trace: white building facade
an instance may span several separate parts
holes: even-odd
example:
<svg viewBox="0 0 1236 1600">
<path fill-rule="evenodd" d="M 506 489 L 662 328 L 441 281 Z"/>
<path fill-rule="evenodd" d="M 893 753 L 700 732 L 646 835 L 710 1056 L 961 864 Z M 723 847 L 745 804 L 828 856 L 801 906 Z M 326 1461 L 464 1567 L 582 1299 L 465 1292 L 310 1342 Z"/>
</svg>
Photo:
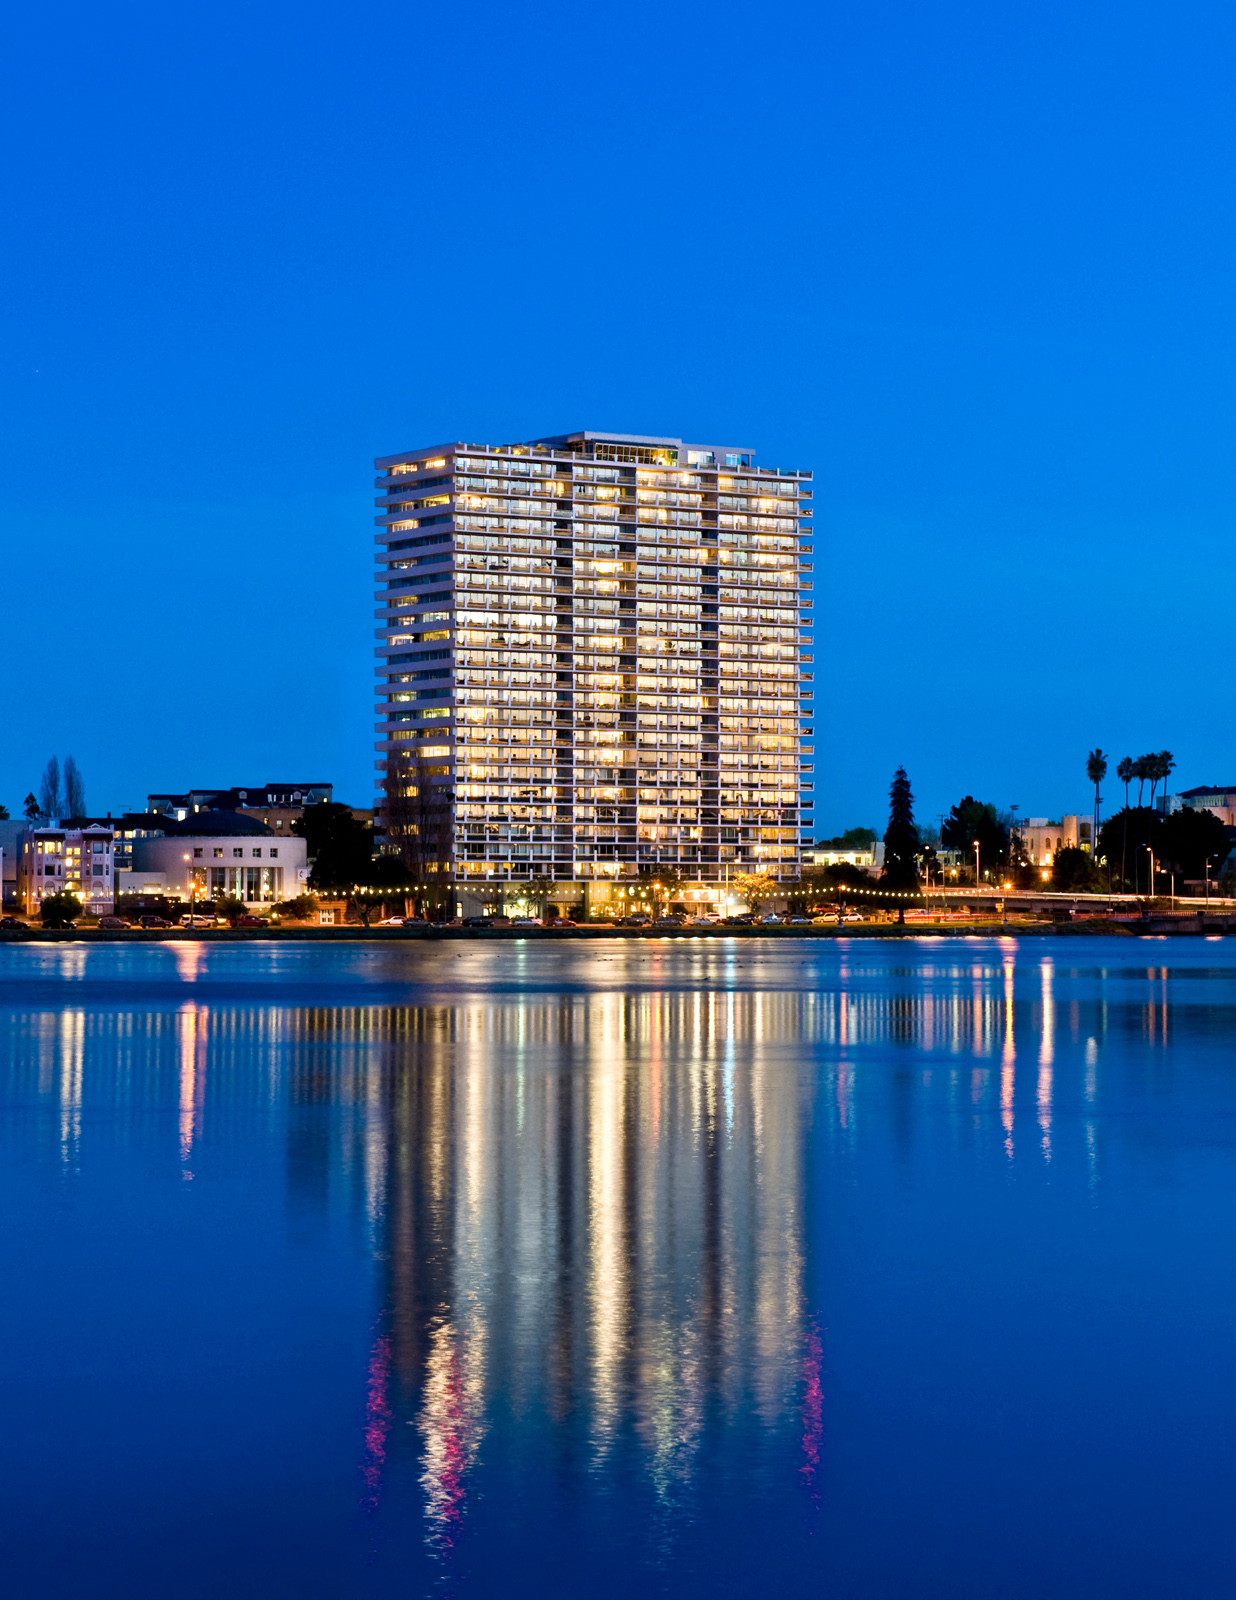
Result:
<svg viewBox="0 0 1236 1600">
<path fill-rule="evenodd" d="M 1051 866 L 1057 853 L 1064 848 L 1078 848 L 1088 852 L 1092 849 L 1092 818 L 1073 814 L 1064 814 L 1058 821 L 1040 817 L 1026 818 L 1016 826 L 1025 858 L 1032 864 L 1046 869 Z"/>
<path fill-rule="evenodd" d="M 252 906 L 270 905 L 306 893 L 309 874 L 306 841 L 296 836 L 266 834 L 260 835 L 192 836 L 188 835 L 136 838 L 132 845 L 132 866 L 122 874 L 121 894 L 160 894 L 187 902 L 236 898 Z"/>
</svg>

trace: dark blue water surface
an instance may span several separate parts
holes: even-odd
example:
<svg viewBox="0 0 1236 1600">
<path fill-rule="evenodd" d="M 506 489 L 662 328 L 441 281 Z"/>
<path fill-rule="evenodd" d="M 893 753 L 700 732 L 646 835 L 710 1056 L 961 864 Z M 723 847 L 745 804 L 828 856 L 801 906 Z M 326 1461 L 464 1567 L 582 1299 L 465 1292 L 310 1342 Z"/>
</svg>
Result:
<svg viewBox="0 0 1236 1600">
<path fill-rule="evenodd" d="M 717 1596 L 940 1597 L 1232 1597 L 1236 1575 L 1236 946 L 1219 940 L 677 941 L 465 944 L 42 946 L 0 948 L 0 1583 L 19 1597 Z"/>
</svg>

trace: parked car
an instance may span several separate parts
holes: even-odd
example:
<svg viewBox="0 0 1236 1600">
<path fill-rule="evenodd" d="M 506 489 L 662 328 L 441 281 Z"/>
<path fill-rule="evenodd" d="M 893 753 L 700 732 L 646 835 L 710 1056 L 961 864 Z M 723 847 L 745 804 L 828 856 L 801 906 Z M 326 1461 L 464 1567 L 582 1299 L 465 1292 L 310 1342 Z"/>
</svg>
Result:
<svg viewBox="0 0 1236 1600">
<path fill-rule="evenodd" d="M 786 919 L 788 925 L 793 926 L 808 926 L 812 925 L 812 918 L 805 915 L 795 914 Z"/>
<path fill-rule="evenodd" d="M 28 930 L 28 924 L 16 917 L 12 916 L 0 917 L 0 929 L 7 930 Z"/>
<path fill-rule="evenodd" d="M 511 919 L 510 926 L 514 928 L 535 928 L 541 925 L 539 919 L 532 917 L 524 916 Z"/>
<path fill-rule="evenodd" d="M 491 918 L 480 916 L 471 916 L 463 919 L 461 924 L 464 928 L 481 929 L 490 929 L 495 925 Z"/>
<path fill-rule="evenodd" d="M 235 926 L 242 928 L 268 928 L 268 923 L 262 917 L 251 914 L 244 914 L 236 919 Z"/>
<path fill-rule="evenodd" d="M 753 913 L 743 913 L 725 917 L 723 920 L 724 925 L 729 926 L 751 926 L 755 921 L 755 917 Z"/>
<path fill-rule="evenodd" d="M 405 925 L 405 922 L 411 920 L 400 916 L 392 916 L 381 920 L 375 925 L 379 927 L 401 927 Z"/>
<path fill-rule="evenodd" d="M 102 930 L 116 931 L 129 929 L 131 924 L 122 918 L 109 915 L 100 917 L 98 927 Z"/>
<path fill-rule="evenodd" d="M 658 918 L 654 925 L 660 928 L 681 928 L 686 926 L 688 920 L 685 915 L 678 913 L 670 913 Z"/>
<path fill-rule="evenodd" d="M 617 925 L 628 927 L 646 927 L 651 926 L 652 920 L 648 913 L 636 912 L 618 919 Z"/>
<path fill-rule="evenodd" d="M 182 915 L 180 921 L 181 927 L 192 928 L 206 928 L 214 926 L 214 918 L 207 915 L 190 913 Z"/>
<path fill-rule="evenodd" d="M 543 926 L 555 928 L 573 928 L 577 926 L 576 922 L 569 918 L 564 917 L 546 918 Z"/>
<path fill-rule="evenodd" d="M 167 929 L 174 925 L 168 920 L 155 914 L 148 914 L 140 917 L 139 926 L 144 929 Z"/>
</svg>

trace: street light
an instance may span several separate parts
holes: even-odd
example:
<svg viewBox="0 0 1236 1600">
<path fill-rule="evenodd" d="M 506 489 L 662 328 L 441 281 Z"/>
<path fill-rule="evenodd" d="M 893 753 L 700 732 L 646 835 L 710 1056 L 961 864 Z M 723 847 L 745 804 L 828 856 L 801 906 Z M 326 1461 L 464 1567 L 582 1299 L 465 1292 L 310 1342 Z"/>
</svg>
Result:
<svg viewBox="0 0 1236 1600">
<path fill-rule="evenodd" d="M 183 859 L 187 865 L 188 882 L 190 903 L 190 912 L 191 926 L 194 913 L 194 899 L 195 881 L 191 864 L 191 855 L 187 852 L 183 854 Z"/>
<path fill-rule="evenodd" d="M 980 842 L 976 839 L 973 844 L 976 861 L 976 891 L 979 885 L 980 863 Z"/>
</svg>

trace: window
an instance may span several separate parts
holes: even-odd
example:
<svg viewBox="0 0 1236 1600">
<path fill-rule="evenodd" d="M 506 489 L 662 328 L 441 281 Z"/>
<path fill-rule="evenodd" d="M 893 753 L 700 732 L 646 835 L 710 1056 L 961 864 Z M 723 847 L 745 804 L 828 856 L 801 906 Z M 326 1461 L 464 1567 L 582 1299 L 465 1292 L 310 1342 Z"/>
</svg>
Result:
<svg viewBox="0 0 1236 1600">
<path fill-rule="evenodd" d="M 269 851 L 269 857 L 273 859 L 277 858 L 278 854 L 277 848 L 271 848 Z"/>
<path fill-rule="evenodd" d="M 232 853 L 234 859 L 243 859 L 243 848 L 234 848 Z"/>
<path fill-rule="evenodd" d="M 222 847 L 215 847 L 213 850 L 213 854 L 214 858 L 218 859 L 222 858 L 224 853 Z"/>
<path fill-rule="evenodd" d="M 195 847 L 193 851 L 194 858 L 201 858 L 203 855 L 203 848 L 199 847 Z"/>
<path fill-rule="evenodd" d="M 95 841 L 93 844 L 93 853 L 97 854 L 101 854 L 103 850 L 103 846 L 101 841 Z"/>
<path fill-rule="evenodd" d="M 262 854 L 261 848 L 253 848 L 252 852 L 253 858 L 260 858 Z"/>
</svg>

